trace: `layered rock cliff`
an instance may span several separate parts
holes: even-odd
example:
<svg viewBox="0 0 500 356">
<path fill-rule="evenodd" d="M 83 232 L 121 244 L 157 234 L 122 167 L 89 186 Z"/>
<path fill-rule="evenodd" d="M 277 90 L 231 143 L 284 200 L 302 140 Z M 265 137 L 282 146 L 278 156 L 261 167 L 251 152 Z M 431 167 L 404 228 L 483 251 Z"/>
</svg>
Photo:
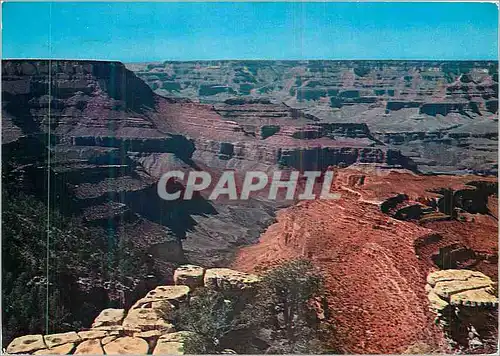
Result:
<svg viewBox="0 0 500 356">
<path fill-rule="evenodd" d="M 138 231 L 148 231 L 147 236 L 156 235 L 156 242 L 133 238 L 140 246 L 163 250 L 156 243 L 171 245 L 180 238 L 188 237 L 187 246 L 193 240 L 198 241 L 187 249 L 192 258 L 214 263 L 228 253 L 232 246 L 253 241 L 258 235 L 254 225 L 263 227 L 272 219 L 274 202 L 253 202 L 239 212 L 206 202 L 202 196 L 196 204 L 176 202 L 175 207 L 157 198 L 154 184 L 167 169 L 207 169 L 216 175 L 225 168 L 243 171 L 255 169 L 271 172 L 280 166 L 298 169 L 324 169 L 332 163 L 345 166 L 358 162 L 416 168 L 412 161 L 374 138 L 366 125 L 346 124 L 331 124 L 311 125 L 309 117 L 298 123 L 293 117 L 300 115 L 289 108 L 283 109 L 290 115 L 277 123 L 281 130 L 271 133 L 266 130 L 265 118 L 257 117 L 252 132 L 250 120 L 227 121 L 218 110 L 209 105 L 198 104 L 179 99 L 167 99 L 153 93 L 151 89 L 120 63 L 91 61 L 3 61 L 3 156 L 13 171 L 25 177 L 24 181 L 31 191 L 43 196 L 46 192 L 44 165 L 48 166 L 50 156 L 51 187 L 62 200 L 62 205 L 71 213 L 84 216 L 87 221 L 97 223 L 110 219 L 120 226 L 126 223 L 134 224 Z M 168 259 L 183 260 L 182 252 L 174 246 L 166 248 L 174 253 Z M 209 240 L 214 252 L 198 248 L 196 244 L 206 244 L 199 239 Z M 233 223 L 234 213 L 245 215 L 249 222 Z M 214 225 L 226 225 L 227 234 Z M 269 206 L 264 210 L 256 208 L 263 205 Z"/>
<path fill-rule="evenodd" d="M 203 68 L 209 78 L 205 80 L 191 64 L 171 63 L 136 70 L 149 86 L 118 62 L 82 61 L 11 60 L 2 62 L 2 142 L 3 184 L 11 191 L 33 196 L 51 211 L 77 220 L 86 234 L 98 232 L 93 241 L 131 247 L 142 260 L 141 280 L 122 276 L 126 283 L 107 280 L 105 265 L 94 266 L 90 276 L 75 268 L 75 289 L 67 293 L 67 303 L 77 300 L 93 304 L 98 310 L 110 306 L 128 309 L 153 286 L 171 284 L 173 269 L 186 261 L 216 268 L 230 263 L 238 247 L 256 242 L 260 234 L 274 221 L 276 209 L 294 204 L 280 196 L 277 201 L 269 201 L 264 194 L 241 203 L 208 200 L 203 192 L 192 200 L 164 201 L 157 196 L 156 183 L 166 170 L 206 170 L 216 179 L 224 169 L 234 170 L 239 181 L 247 170 L 260 170 L 271 174 L 280 168 L 286 171 L 368 166 L 377 174 L 340 170 L 337 178 L 342 200 L 300 203 L 279 214 L 278 221 L 263 236 L 259 245 L 240 255 L 236 263 L 247 271 L 260 263 L 304 254 L 332 274 L 328 280 L 335 319 L 341 335 L 352 335 L 352 339 L 341 340 L 344 350 L 370 352 L 401 351 L 403 346 L 427 338 L 436 345 L 442 342 L 439 329 L 429 328 L 430 314 L 422 303 L 426 296 L 421 279 L 431 268 L 472 267 L 494 277 L 496 245 L 491 236 L 496 228 L 494 178 L 474 177 L 419 176 L 408 171 L 474 171 L 487 174 L 495 173 L 497 159 L 495 107 L 496 66 L 486 62 L 462 66 L 443 63 L 371 63 L 365 72 L 357 64 L 312 62 L 259 62 L 226 64 L 236 72 L 230 83 L 211 83 L 224 65 Z M 67 353 L 69 347 L 39 335 L 27 344 L 44 345 L 43 349 Z M 113 346 L 117 350 L 146 348 L 133 333 Z M 101 350 L 105 338 L 99 343 L 94 341 L 78 345 L 84 350 Z M 211 104 L 164 95 L 178 92 Z M 28 285 L 50 285 L 47 280 L 28 277 Z M 21 224 L 47 223 L 20 218 Z M 390 173 L 395 167 L 408 170 L 404 174 Z M 140 336 L 147 340 L 160 336 L 154 333 Z M 411 82 L 411 90 L 405 91 L 401 83 Z M 18 275 L 9 275 L 10 280 L 25 281 Z M 412 80 L 400 76 L 411 71 Z M 440 87 L 443 77 L 449 83 Z M 401 330 L 394 326 L 402 320 Z"/>
<path fill-rule="evenodd" d="M 245 123 L 252 133 L 259 122 L 280 126 L 275 121 L 291 119 L 327 123 L 365 123 L 376 138 L 413 159 L 421 171 L 432 172 L 474 171 L 497 174 L 496 150 L 498 133 L 498 63 L 490 61 L 249 61 L 167 62 L 161 63 L 127 65 L 154 90 L 161 95 L 173 97 L 185 97 L 214 104 L 217 111 L 226 119 Z"/>
</svg>

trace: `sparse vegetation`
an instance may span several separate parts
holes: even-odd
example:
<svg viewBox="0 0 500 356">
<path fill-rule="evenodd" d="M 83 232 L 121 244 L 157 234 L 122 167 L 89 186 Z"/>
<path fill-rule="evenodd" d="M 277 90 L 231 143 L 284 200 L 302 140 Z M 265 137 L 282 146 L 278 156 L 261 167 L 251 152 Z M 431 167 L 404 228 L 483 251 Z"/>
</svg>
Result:
<svg viewBox="0 0 500 356">
<path fill-rule="evenodd" d="M 111 281 L 126 285 L 135 279 L 143 278 L 148 273 L 144 261 L 128 242 L 97 227 L 86 227 L 79 220 L 65 217 L 55 210 L 50 210 L 50 232 L 47 237 L 47 218 L 49 211 L 43 203 L 32 196 L 3 187 L 2 194 L 2 308 L 3 336 L 4 346 L 16 336 L 27 334 L 49 333 L 73 330 L 89 325 L 100 310 L 108 305 L 113 305 L 103 290 L 96 292 L 99 288 L 93 283 Z M 95 292 L 86 292 L 81 289 L 84 284 Z M 47 242 L 50 247 L 47 257 Z M 49 274 L 47 275 L 47 262 L 49 266 Z"/>
<path fill-rule="evenodd" d="M 184 305 L 176 311 L 175 323 L 180 329 L 190 331 L 197 335 L 188 337 L 184 347 L 186 353 L 196 353 L 200 354 L 209 353 L 216 353 L 222 351 L 227 343 L 225 339 L 229 333 L 236 330 L 242 326 L 236 308 L 237 299 L 229 299 L 221 293 L 208 289 L 203 288 L 197 290 L 191 298 L 189 305 Z"/>
<path fill-rule="evenodd" d="M 197 333 L 186 340 L 184 348 L 186 353 L 206 354 L 220 353 L 225 349 L 233 349 L 240 353 L 264 353 L 273 354 L 296 353 L 319 353 L 324 350 L 321 339 L 321 333 L 315 311 L 311 308 L 313 300 L 321 296 L 322 290 L 322 279 L 310 262 L 303 260 L 294 260 L 285 263 L 269 271 L 263 276 L 256 295 L 252 298 L 246 299 L 203 288 L 196 290 L 189 304 L 181 306 L 176 313 L 176 323 L 181 329 Z"/>
<path fill-rule="evenodd" d="M 250 313 L 260 322 L 261 327 L 271 326 L 272 331 L 271 336 L 273 342 L 269 352 L 274 353 L 318 353 L 320 345 L 317 334 L 317 328 L 316 312 L 310 307 L 313 299 L 321 296 L 323 285 L 322 277 L 316 272 L 310 261 L 298 259 L 286 262 L 265 274 L 257 296 L 255 305 L 249 308 Z"/>
</svg>

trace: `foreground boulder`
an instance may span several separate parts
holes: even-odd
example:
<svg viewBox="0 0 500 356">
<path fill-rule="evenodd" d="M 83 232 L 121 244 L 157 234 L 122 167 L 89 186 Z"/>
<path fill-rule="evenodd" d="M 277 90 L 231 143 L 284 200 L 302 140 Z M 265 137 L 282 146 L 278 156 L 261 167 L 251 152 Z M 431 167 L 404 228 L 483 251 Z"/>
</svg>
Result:
<svg viewBox="0 0 500 356">
<path fill-rule="evenodd" d="M 212 289 L 222 291 L 222 292 L 239 291 L 254 289 L 260 280 L 258 276 L 226 268 L 215 268 L 211 269 L 207 269 L 204 278 L 204 287 Z"/>
<path fill-rule="evenodd" d="M 154 309 L 149 309 L 143 308 L 141 309 L 136 309 L 130 310 L 123 322 L 123 326 L 126 328 L 133 328 L 138 329 L 141 331 L 158 330 L 162 331 L 166 333 L 174 331 L 174 326 L 167 321 L 161 316 L 159 311 Z"/>
<path fill-rule="evenodd" d="M 480 272 L 467 270 L 443 270 L 429 274 L 427 281 L 427 290 L 432 309 L 437 312 L 445 309 L 448 305 L 477 307 L 498 306 L 498 299 L 494 294 L 494 283 L 489 277 Z"/>
<path fill-rule="evenodd" d="M 108 336 L 106 337 L 102 339 L 101 338 L 101 343 L 103 346 L 113 341 L 119 337 L 116 336 Z"/>
<path fill-rule="evenodd" d="M 73 332 L 62 333 L 49 335 L 45 335 L 44 338 L 45 342 L 48 347 L 48 348 L 52 348 L 56 346 L 69 343 L 73 343 L 81 341 L 81 340 L 77 333 L 73 331 Z"/>
<path fill-rule="evenodd" d="M 190 290 L 188 286 L 182 285 L 175 286 L 159 286 L 157 287 L 146 295 L 146 298 L 163 298 L 169 300 L 179 301 L 180 302 L 186 300 L 188 296 Z"/>
<path fill-rule="evenodd" d="M 194 265 L 183 265 L 176 269 L 174 273 L 174 283 L 177 285 L 183 285 L 188 286 L 192 289 L 198 287 L 203 286 L 203 281 L 204 271 L 203 267 L 198 266 Z"/>
<path fill-rule="evenodd" d="M 47 347 L 45 343 L 42 335 L 26 335 L 14 339 L 7 347 L 7 353 L 30 353 L 41 349 L 45 349 Z"/>
<path fill-rule="evenodd" d="M 75 354 L 92 355 L 103 355 L 104 351 L 102 347 L 101 342 L 99 339 L 89 339 L 79 344 L 75 352 Z"/>
<path fill-rule="evenodd" d="M 158 310 L 160 309 L 164 312 L 170 311 L 171 312 L 181 303 L 187 301 L 190 292 L 190 288 L 186 286 L 160 286 L 148 292 L 146 296 L 138 300 L 130 309 L 129 313 L 134 310 L 139 309 L 151 309 Z"/>
<path fill-rule="evenodd" d="M 115 340 L 109 343 L 104 346 L 104 350 L 106 354 L 146 354 L 149 348 L 148 344 L 144 339 L 133 337 L 123 337 Z"/>
<path fill-rule="evenodd" d="M 177 286 L 159 286 L 147 293 L 147 295 L 139 300 L 131 307 L 122 324 L 126 328 L 138 329 L 138 332 L 144 332 L 156 330 L 162 333 L 169 333 L 174 331 L 174 327 L 168 320 L 172 320 L 173 312 L 177 304 L 187 301 L 189 294 L 190 288 L 183 285 Z"/>
<path fill-rule="evenodd" d="M 450 269 L 433 272 L 428 275 L 426 288 L 428 295 L 430 309 L 436 314 L 436 323 L 442 327 L 451 345 L 465 352 L 476 352 L 489 353 L 496 349 L 496 331 L 494 326 L 498 324 L 498 297 L 495 293 L 496 285 L 489 277 L 478 271 L 464 270 L 454 270 Z"/>
<path fill-rule="evenodd" d="M 125 315 L 125 309 L 118 309 L 108 308 L 110 309 L 105 309 L 97 316 L 92 325 L 93 328 L 103 326 L 120 325 Z"/>
</svg>

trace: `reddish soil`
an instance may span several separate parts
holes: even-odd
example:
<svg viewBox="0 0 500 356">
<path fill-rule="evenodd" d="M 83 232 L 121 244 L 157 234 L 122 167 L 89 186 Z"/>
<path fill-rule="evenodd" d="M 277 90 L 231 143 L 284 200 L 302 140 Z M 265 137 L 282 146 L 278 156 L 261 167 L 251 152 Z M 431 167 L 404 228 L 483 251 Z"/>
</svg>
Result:
<svg viewBox="0 0 500 356">
<path fill-rule="evenodd" d="M 399 353 L 418 342 L 423 342 L 438 350 L 447 351 L 442 331 L 432 323 L 434 316 L 429 310 L 424 288 L 428 272 L 437 269 L 431 258 L 442 247 L 454 243 L 491 255 L 497 252 L 497 219 L 488 215 L 474 215 L 475 220 L 431 222 L 423 226 L 414 221 L 397 220 L 383 213 L 378 204 L 397 193 L 405 193 L 416 201 L 425 201 L 438 195 L 427 190 L 447 187 L 464 188 L 464 184 L 479 177 L 437 176 L 425 177 L 406 172 L 361 171 L 354 169 L 338 170 L 335 189 L 342 193 L 341 200 L 301 202 L 279 212 L 277 222 L 262 235 L 258 244 L 240 250 L 233 267 L 247 271 L 260 271 L 282 260 L 300 257 L 309 258 L 324 273 L 330 314 L 328 320 L 336 330 L 331 342 L 333 347 L 348 353 Z M 476 267 L 491 275 L 496 265 L 482 261 Z"/>
</svg>

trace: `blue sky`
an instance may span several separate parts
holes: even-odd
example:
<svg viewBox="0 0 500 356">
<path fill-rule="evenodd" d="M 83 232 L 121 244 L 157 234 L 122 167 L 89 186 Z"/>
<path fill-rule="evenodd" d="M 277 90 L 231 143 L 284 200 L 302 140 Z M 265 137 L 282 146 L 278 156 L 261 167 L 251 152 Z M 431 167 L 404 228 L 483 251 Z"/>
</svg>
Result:
<svg viewBox="0 0 500 356">
<path fill-rule="evenodd" d="M 498 10 L 496 5 L 491 3 L 298 3 L 105 3 L 58 2 L 54 3 L 27 3 L 3 2 L 3 25 L 2 58 L 60 58 L 118 60 L 126 62 L 165 60 L 246 59 L 498 59 Z"/>
</svg>

